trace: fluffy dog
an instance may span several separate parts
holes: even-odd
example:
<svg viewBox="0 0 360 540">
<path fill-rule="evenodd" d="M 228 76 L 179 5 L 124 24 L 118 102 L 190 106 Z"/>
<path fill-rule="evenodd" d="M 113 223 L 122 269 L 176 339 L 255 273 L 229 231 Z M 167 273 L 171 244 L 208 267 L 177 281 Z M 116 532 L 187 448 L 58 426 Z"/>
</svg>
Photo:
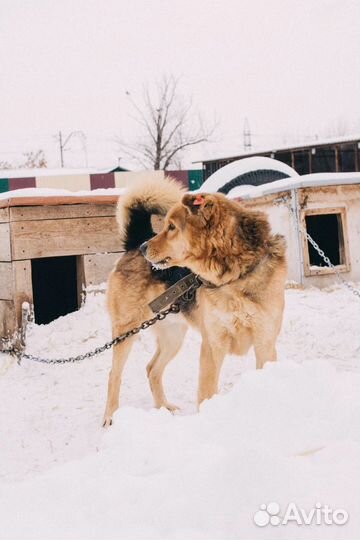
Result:
<svg viewBox="0 0 360 540">
<path fill-rule="evenodd" d="M 206 285 L 197 290 L 195 302 L 182 308 L 182 315 L 174 315 L 172 320 L 167 319 L 156 324 L 153 329 L 157 337 L 157 351 L 146 368 L 155 405 L 172 410 L 176 407 L 167 401 L 162 384 L 164 368 L 180 349 L 189 323 L 197 328 L 202 335 L 198 396 L 198 403 L 210 398 L 217 392 L 220 372 L 225 355 L 229 353 L 244 355 L 252 344 L 255 350 L 257 368 L 262 368 L 265 362 L 276 360 L 276 340 L 280 330 L 284 305 L 284 285 L 286 276 L 285 239 L 279 235 L 272 235 L 266 214 L 249 210 L 220 194 L 184 194 L 176 183 L 168 179 L 137 186 L 119 201 L 117 218 L 119 223 L 122 245 L 126 253 L 117 263 L 109 278 L 108 289 L 108 305 L 112 321 L 113 336 L 117 336 L 138 325 L 144 320 L 152 316 L 148 303 L 176 281 L 191 271 L 206 280 Z M 109 376 L 108 395 L 104 421 L 104 426 L 111 425 L 113 412 L 118 408 L 121 374 L 135 336 L 114 347 L 112 368 Z"/>
</svg>

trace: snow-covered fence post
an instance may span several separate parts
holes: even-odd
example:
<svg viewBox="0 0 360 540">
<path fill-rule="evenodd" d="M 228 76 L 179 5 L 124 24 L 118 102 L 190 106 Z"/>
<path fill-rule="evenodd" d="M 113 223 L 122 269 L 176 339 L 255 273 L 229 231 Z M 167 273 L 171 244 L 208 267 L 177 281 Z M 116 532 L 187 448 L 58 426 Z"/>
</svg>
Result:
<svg viewBox="0 0 360 540">
<path fill-rule="evenodd" d="M 27 325 L 30 319 L 31 315 L 31 311 L 30 304 L 27 302 L 23 302 L 22 304 L 21 321 L 21 325 L 19 334 L 20 344 L 23 347 L 25 347 L 26 339 L 26 335 Z"/>
<path fill-rule="evenodd" d="M 298 263 L 299 273 L 299 281 L 302 286 L 304 283 L 304 267 L 303 254 L 301 240 L 301 236 L 299 224 L 299 213 L 298 194 L 296 189 L 291 189 L 291 210 L 290 220 L 292 219 L 294 220 L 296 239 L 296 246 Z"/>
</svg>

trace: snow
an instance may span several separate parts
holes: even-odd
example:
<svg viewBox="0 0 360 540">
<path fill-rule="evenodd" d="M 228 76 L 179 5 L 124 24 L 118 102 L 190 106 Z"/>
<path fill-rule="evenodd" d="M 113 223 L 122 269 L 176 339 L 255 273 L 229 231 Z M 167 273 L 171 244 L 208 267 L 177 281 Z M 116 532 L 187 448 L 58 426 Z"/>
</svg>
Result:
<svg viewBox="0 0 360 540">
<path fill-rule="evenodd" d="M 256 372 L 253 352 L 244 358 L 228 357 L 223 368 L 220 394 L 202 406 L 198 414 L 195 403 L 200 340 L 198 334 L 191 330 L 182 349 L 166 371 L 165 386 L 169 398 L 181 407 L 177 415 L 153 409 L 144 369 L 156 346 L 151 333 L 145 331 L 131 353 L 123 378 L 121 408 L 116 414 L 113 427 L 106 431 L 100 427 L 105 403 L 108 371 L 111 364 L 111 352 L 75 365 L 47 366 L 23 361 L 21 368 L 11 359 L 1 356 L 0 391 L 3 405 L 0 411 L 0 509 L 1 517 L 0 540 L 175 539 L 309 539 L 334 540 L 359 538 L 360 410 L 359 325 L 360 305 L 358 299 L 344 288 L 334 287 L 327 290 L 290 288 L 286 292 L 286 306 L 284 322 L 278 345 L 279 361 Z M 82 309 L 46 325 L 31 325 L 28 334 L 28 351 L 45 356 L 64 356 L 87 351 L 101 344 L 110 337 L 110 324 L 106 313 L 102 287 L 93 287 Z M 348 510 L 350 518 L 346 525 L 299 526 L 292 524 L 260 528 L 253 523 L 253 516 L 261 504 L 276 501 L 283 509 L 290 501 L 310 510 L 316 502 Z"/>
<path fill-rule="evenodd" d="M 217 192 L 223 185 L 240 175 L 248 172 L 262 169 L 267 170 L 275 170 L 286 174 L 291 177 L 298 176 L 298 173 L 293 169 L 280 161 L 265 157 L 256 156 L 238 160 L 228 164 L 218 170 L 209 177 L 203 184 L 200 189 L 205 192 Z"/>
<path fill-rule="evenodd" d="M 102 174 L 106 174 L 111 172 L 116 167 L 100 168 L 93 167 L 89 168 L 49 168 L 43 167 L 41 168 L 32 168 L 4 169 L 0 170 L 0 178 L 26 178 L 56 176 L 74 176 L 79 175 Z"/>
<path fill-rule="evenodd" d="M 269 169 L 281 171 L 289 175 L 289 177 L 257 186 L 249 185 L 243 185 L 237 186 L 228 193 L 229 198 L 244 198 L 249 199 L 289 190 L 309 187 L 339 185 L 360 184 L 360 176 L 359 172 L 351 173 L 314 173 L 301 176 L 285 164 L 277 160 L 265 157 L 258 157 L 254 156 L 233 162 L 223 167 L 210 176 L 197 191 L 202 192 L 215 193 L 228 182 L 240 175 L 250 171 L 254 171 L 258 169 Z"/>
<path fill-rule="evenodd" d="M 240 198 L 249 199 L 289 190 L 307 187 L 356 184 L 360 184 L 360 174 L 358 173 L 317 173 L 301 176 L 297 175 L 292 177 L 282 179 L 258 186 L 246 185 L 237 186 L 230 191 L 228 195 L 229 198 Z M 0 200 L 12 199 L 18 197 L 50 197 L 55 196 L 84 197 L 104 195 L 111 196 L 120 196 L 126 192 L 126 188 L 104 188 L 93 190 L 89 190 L 71 191 L 63 189 L 45 188 L 25 188 L 16 190 L 0 193 Z M 278 163 L 284 168 L 288 168 L 285 164 L 269 158 L 260 158 L 249 158 L 240 162 L 252 162 L 245 164 L 241 172 L 232 171 L 229 177 L 229 171 L 223 176 L 218 174 L 234 164 L 232 163 L 224 167 L 209 177 L 198 190 L 191 193 L 206 192 L 211 193 L 215 192 L 223 185 L 234 177 L 250 170 L 255 170 L 256 168 L 280 170 Z M 266 160 L 274 165 L 271 168 L 269 163 L 265 164 L 261 164 L 262 160 Z"/>
<path fill-rule="evenodd" d="M 88 190 L 72 191 L 64 189 L 50 188 L 24 188 L 0 193 L 0 200 L 5 200 L 20 197 L 40 197 L 67 196 L 72 197 L 76 196 L 79 197 L 86 196 L 84 197 L 104 195 L 111 196 L 111 195 L 118 196 L 123 194 L 126 190 L 125 188 L 101 188 L 93 190 Z"/>
<path fill-rule="evenodd" d="M 310 187 L 314 187 L 338 185 L 360 184 L 360 174 L 358 173 L 316 173 L 290 178 L 286 178 L 264 184 L 257 186 L 238 186 L 234 188 L 229 192 L 228 197 L 233 198 L 239 197 L 246 198 L 254 198 L 289 190 Z"/>
</svg>

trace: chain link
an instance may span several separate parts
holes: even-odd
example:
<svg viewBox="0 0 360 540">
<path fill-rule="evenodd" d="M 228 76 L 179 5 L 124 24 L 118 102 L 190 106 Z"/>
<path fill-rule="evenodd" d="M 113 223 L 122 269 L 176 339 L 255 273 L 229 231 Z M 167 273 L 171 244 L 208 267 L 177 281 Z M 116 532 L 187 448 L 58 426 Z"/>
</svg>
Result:
<svg viewBox="0 0 360 540">
<path fill-rule="evenodd" d="M 10 354 L 16 356 L 19 365 L 22 359 L 48 364 L 56 364 L 75 363 L 96 356 L 142 331 L 147 329 L 151 326 L 164 319 L 171 313 L 179 313 L 181 308 L 181 304 L 188 303 L 193 299 L 195 291 L 201 284 L 197 283 L 175 303 L 171 304 L 168 308 L 157 313 L 153 318 L 146 320 L 139 326 L 132 329 L 121 335 L 114 338 L 110 341 L 106 342 L 104 345 L 86 353 L 72 357 L 64 358 L 42 358 L 22 351 L 14 346 L 0 351 L 0 353 Z M 324 252 L 298 220 L 297 225 L 301 232 L 325 262 L 327 266 L 333 269 L 339 281 L 360 299 L 360 291 L 354 287 L 344 279 L 336 267 L 325 254 Z M 294 209 L 290 208 L 295 220 L 296 218 Z"/>
<path fill-rule="evenodd" d="M 317 243 L 310 235 L 301 223 L 297 220 L 297 225 L 302 233 L 308 241 L 313 247 L 324 261 L 328 267 L 332 268 L 337 277 L 342 284 L 346 287 L 356 296 L 360 299 L 360 291 L 354 287 L 347 281 L 344 279 L 336 267 L 325 254 L 324 252 Z M 296 219 L 295 212 L 291 207 L 290 209 L 294 216 L 294 219 Z"/>
<path fill-rule="evenodd" d="M 145 330 L 159 321 L 163 320 L 170 314 L 180 313 L 181 303 L 189 301 L 185 298 L 179 302 L 173 303 L 166 309 L 156 314 L 153 318 L 146 320 L 139 326 L 135 327 L 123 334 L 114 338 L 110 341 L 106 342 L 103 346 L 97 347 L 93 350 L 86 353 L 71 357 L 65 358 L 42 358 L 22 351 L 14 346 L 0 351 L 2 353 L 13 355 L 17 358 L 19 366 L 23 358 L 31 361 L 48 364 L 56 364 L 75 363 L 96 356 L 131 337 L 139 333 L 140 331 Z"/>
</svg>

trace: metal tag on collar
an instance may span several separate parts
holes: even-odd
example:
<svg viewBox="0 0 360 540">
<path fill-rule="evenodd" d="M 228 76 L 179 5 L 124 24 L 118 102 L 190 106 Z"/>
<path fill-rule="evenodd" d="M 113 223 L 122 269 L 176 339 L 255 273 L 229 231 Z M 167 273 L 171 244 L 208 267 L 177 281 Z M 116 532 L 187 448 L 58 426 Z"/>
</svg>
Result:
<svg viewBox="0 0 360 540">
<path fill-rule="evenodd" d="M 149 303 L 149 306 L 154 313 L 156 313 L 160 311 L 170 304 L 174 302 L 189 291 L 197 288 L 202 284 L 197 275 L 193 273 L 191 273 L 186 276 L 171 286 L 163 293 Z"/>
</svg>

